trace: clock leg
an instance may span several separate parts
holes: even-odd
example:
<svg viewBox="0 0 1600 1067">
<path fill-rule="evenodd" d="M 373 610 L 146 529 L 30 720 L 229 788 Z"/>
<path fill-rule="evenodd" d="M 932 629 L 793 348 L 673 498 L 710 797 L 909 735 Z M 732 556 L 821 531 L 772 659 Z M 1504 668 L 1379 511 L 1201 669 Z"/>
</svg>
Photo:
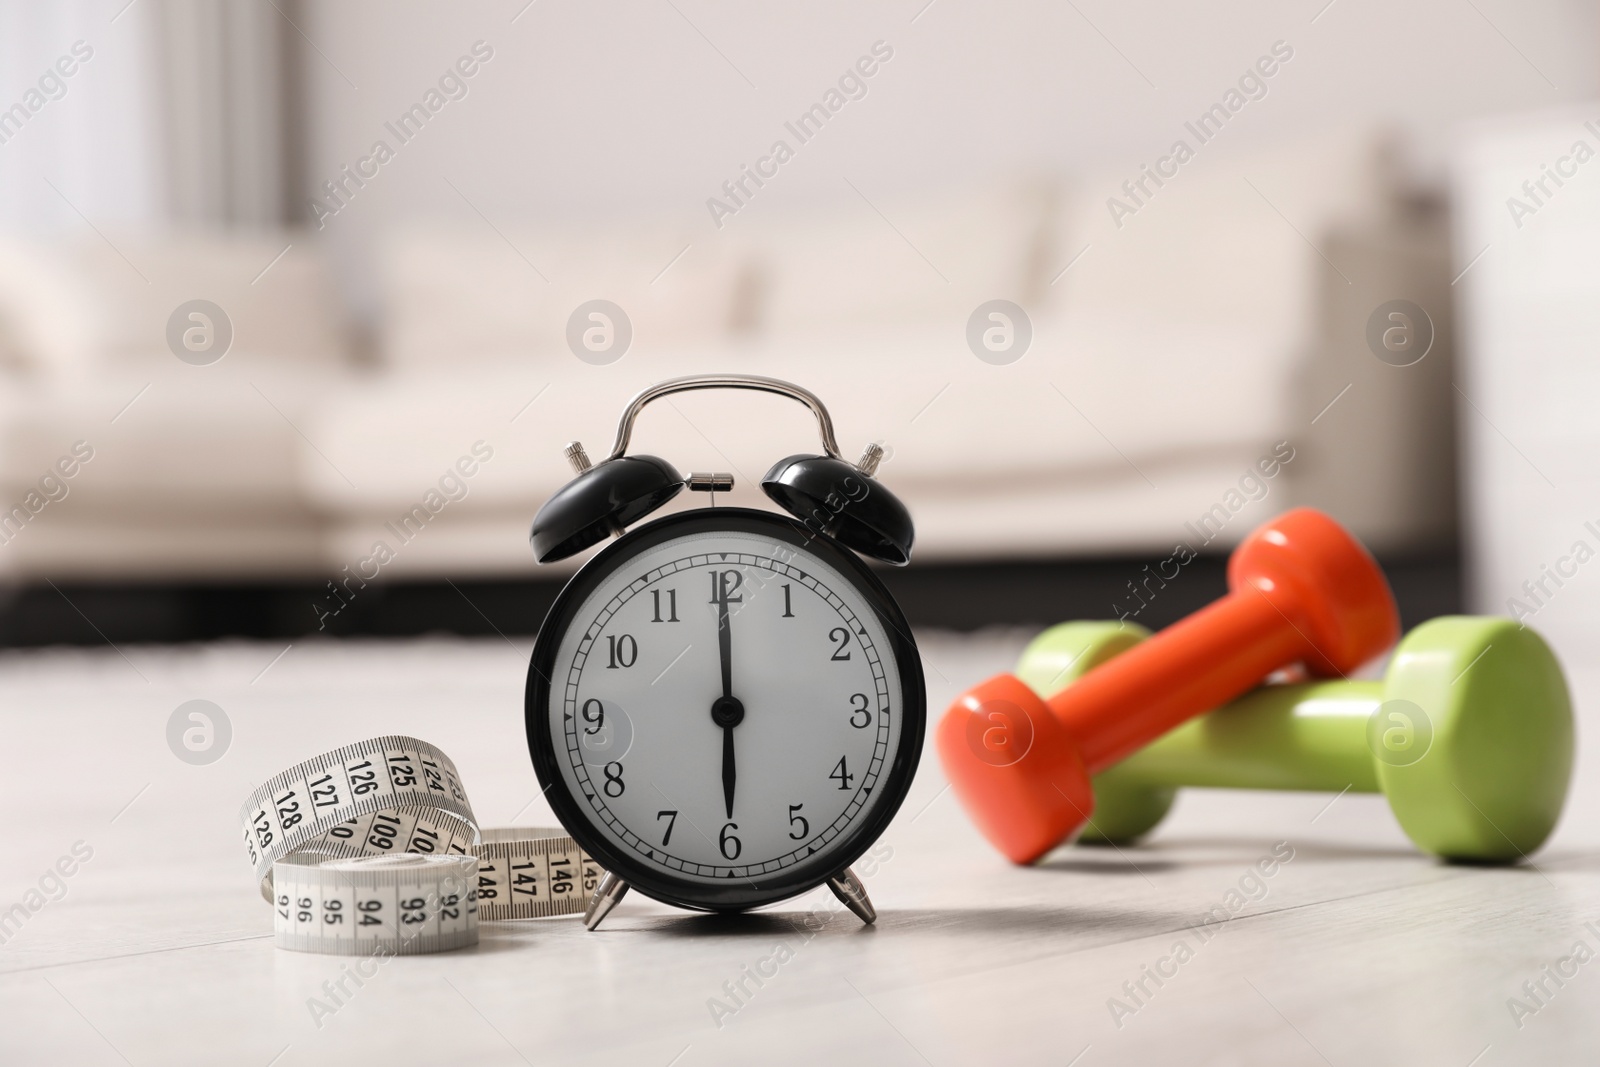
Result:
<svg viewBox="0 0 1600 1067">
<path fill-rule="evenodd" d="M 827 885 L 838 899 L 866 924 L 873 924 L 877 915 L 862 883 L 850 868 L 846 868 L 828 880 Z"/>
<path fill-rule="evenodd" d="M 594 893 L 587 907 L 584 917 L 584 926 L 591 931 L 595 930 L 616 905 L 622 900 L 629 890 L 628 884 L 611 872 L 607 872 Z"/>
</svg>

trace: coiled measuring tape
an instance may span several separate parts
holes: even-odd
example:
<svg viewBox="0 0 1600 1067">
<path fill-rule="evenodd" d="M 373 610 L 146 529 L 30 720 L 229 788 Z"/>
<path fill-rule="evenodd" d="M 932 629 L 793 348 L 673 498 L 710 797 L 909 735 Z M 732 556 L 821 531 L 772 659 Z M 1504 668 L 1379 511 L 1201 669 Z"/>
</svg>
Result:
<svg viewBox="0 0 1600 1067">
<path fill-rule="evenodd" d="M 254 790 L 240 812 L 244 841 L 263 895 L 273 907 L 276 944 L 290 950 L 343 954 L 416 954 L 476 944 L 479 922 L 579 914 L 604 873 L 561 829 L 479 829 L 453 762 L 436 746 L 405 736 L 383 736 L 333 750 L 285 770 Z"/>
</svg>

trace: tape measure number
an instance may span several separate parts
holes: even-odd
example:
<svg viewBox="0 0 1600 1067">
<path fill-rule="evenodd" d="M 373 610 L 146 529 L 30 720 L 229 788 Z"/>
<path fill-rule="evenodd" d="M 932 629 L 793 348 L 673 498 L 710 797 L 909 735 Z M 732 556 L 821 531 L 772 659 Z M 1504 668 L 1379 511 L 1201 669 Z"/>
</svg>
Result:
<svg viewBox="0 0 1600 1067">
<path fill-rule="evenodd" d="M 303 855 L 276 864 L 274 872 L 275 944 L 285 949 L 346 955 L 367 955 L 385 951 L 398 955 L 430 953 L 478 943 L 477 860 L 471 856 L 400 855 L 319 861 Z"/>
<path fill-rule="evenodd" d="M 273 906 L 276 944 L 286 949 L 347 955 L 427 953 L 476 944 L 479 922 L 580 914 L 605 872 L 563 831 L 554 829 L 479 829 L 454 764 L 440 749 L 417 739 L 394 734 L 342 747 L 291 767 L 254 790 L 240 811 L 245 846 L 263 895 Z"/>
<path fill-rule="evenodd" d="M 561 830 L 485 829 L 478 847 L 477 900 L 481 918 L 490 920 L 538 918 L 582 913 L 605 871 Z"/>
</svg>

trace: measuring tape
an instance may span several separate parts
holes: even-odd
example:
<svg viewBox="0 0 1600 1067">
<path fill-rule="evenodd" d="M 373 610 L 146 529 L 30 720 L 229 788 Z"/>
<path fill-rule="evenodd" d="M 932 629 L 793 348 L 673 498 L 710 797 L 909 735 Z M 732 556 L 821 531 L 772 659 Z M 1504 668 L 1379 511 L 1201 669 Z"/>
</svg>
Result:
<svg viewBox="0 0 1600 1067">
<path fill-rule="evenodd" d="M 280 947 L 293 950 L 347 955 L 418 954 L 477 944 L 479 918 L 475 887 L 476 861 L 472 856 L 404 854 L 325 860 L 303 852 L 274 864 L 275 942 Z"/>
<path fill-rule="evenodd" d="M 274 907 L 275 942 L 285 949 L 338 954 L 419 954 L 476 944 L 479 921 L 545 917 L 581 913 L 604 872 L 561 829 L 479 829 L 453 762 L 435 746 L 407 736 L 383 736 L 330 751 L 285 770 L 254 790 L 240 811 L 244 842 L 264 898 Z"/>
</svg>

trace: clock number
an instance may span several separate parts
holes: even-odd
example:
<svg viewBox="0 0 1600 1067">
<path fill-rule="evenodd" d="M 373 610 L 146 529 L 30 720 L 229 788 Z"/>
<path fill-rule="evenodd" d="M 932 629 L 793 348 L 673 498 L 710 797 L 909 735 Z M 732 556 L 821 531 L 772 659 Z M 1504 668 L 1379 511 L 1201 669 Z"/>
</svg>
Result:
<svg viewBox="0 0 1600 1067">
<path fill-rule="evenodd" d="M 837 642 L 837 646 L 830 658 L 833 661 L 847 661 L 851 659 L 851 654 L 846 649 L 850 636 L 848 629 L 841 627 L 834 627 L 829 634 L 829 640 Z"/>
<path fill-rule="evenodd" d="M 676 810 L 663 810 L 658 812 L 656 817 L 658 821 L 665 817 L 668 821 L 666 831 L 662 843 L 663 847 L 670 845 L 670 839 L 678 813 Z"/>
<path fill-rule="evenodd" d="M 592 723 L 592 727 L 585 727 L 585 734 L 592 736 L 599 733 L 603 729 L 604 723 L 604 707 L 600 700 L 593 698 L 585 701 L 582 710 L 582 716 L 585 722 Z"/>
<path fill-rule="evenodd" d="M 791 584 L 783 584 L 782 589 L 784 596 L 784 611 L 781 617 L 786 618 L 793 618 L 791 595 Z"/>
<path fill-rule="evenodd" d="M 606 796 L 613 798 L 620 797 L 625 791 L 626 786 L 622 780 L 623 766 L 619 761 L 605 764 L 604 769 L 605 782 L 602 788 Z M 616 788 L 613 792 L 613 784 Z"/>
<path fill-rule="evenodd" d="M 623 634 L 619 636 L 607 636 L 609 657 L 607 669 L 626 668 L 633 666 L 637 659 L 638 652 L 636 639 L 631 634 Z"/>
<path fill-rule="evenodd" d="M 789 837 L 794 841 L 804 840 L 809 834 L 809 824 L 807 819 L 799 813 L 803 807 L 803 803 L 788 806 L 789 820 L 792 828 L 796 823 L 800 824 L 798 830 L 791 831 Z"/>
<path fill-rule="evenodd" d="M 741 587 L 743 576 L 738 570 L 712 571 L 711 573 L 711 604 L 734 603 L 742 603 L 743 597 L 732 595 Z"/>
<path fill-rule="evenodd" d="M 661 590 L 651 590 L 654 603 L 654 614 L 651 621 L 655 623 L 680 621 L 676 609 L 676 590 L 671 589 L 667 591 L 668 601 L 668 618 L 664 620 L 661 613 Z"/>
<path fill-rule="evenodd" d="M 865 728 L 870 725 L 872 716 L 869 707 L 869 701 L 867 695 L 862 693 L 856 693 L 851 696 L 852 708 L 852 714 L 849 724 L 858 729 Z M 861 721 L 857 721 L 856 715 L 861 716 Z"/>
<path fill-rule="evenodd" d="M 736 860 L 742 852 L 742 843 L 739 838 L 730 832 L 738 829 L 737 823 L 729 822 L 723 828 L 719 837 L 719 846 L 724 857 L 729 860 Z"/>
<path fill-rule="evenodd" d="M 829 778 L 840 782 L 839 789 L 847 792 L 854 777 L 847 772 L 846 757 L 842 756 Z"/>
</svg>

